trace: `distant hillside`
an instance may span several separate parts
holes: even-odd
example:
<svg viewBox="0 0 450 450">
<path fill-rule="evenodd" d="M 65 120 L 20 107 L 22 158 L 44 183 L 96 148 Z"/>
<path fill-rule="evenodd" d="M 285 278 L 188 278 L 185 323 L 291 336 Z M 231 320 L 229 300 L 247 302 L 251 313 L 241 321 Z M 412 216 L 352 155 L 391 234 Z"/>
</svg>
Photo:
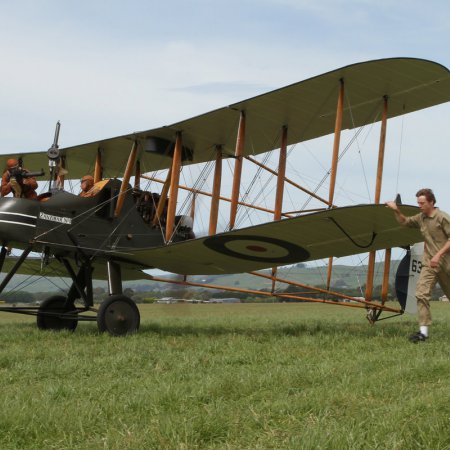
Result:
<svg viewBox="0 0 450 450">
<path fill-rule="evenodd" d="M 299 264 L 294 266 L 279 268 L 277 276 L 281 279 L 286 279 L 315 286 L 325 285 L 327 278 L 327 266 L 310 267 L 303 264 Z M 367 265 L 356 266 L 340 265 L 334 265 L 332 273 L 331 286 L 334 287 L 354 289 L 366 284 L 367 270 Z M 228 275 L 201 277 L 191 277 L 197 280 L 206 280 L 208 283 L 252 289 L 259 289 L 271 286 L 271 281 L 248 274 L 235 274 Z M 382 281 L 384 266 L 382 263 L 376 263 L 375 268 L 374 285 L 381 285 Z M 399 260 L 391 261 L 390 279 L 390 283 L 394 282 Z M 262 272 L 270 274 L 270 270 Z"/>
</svg>

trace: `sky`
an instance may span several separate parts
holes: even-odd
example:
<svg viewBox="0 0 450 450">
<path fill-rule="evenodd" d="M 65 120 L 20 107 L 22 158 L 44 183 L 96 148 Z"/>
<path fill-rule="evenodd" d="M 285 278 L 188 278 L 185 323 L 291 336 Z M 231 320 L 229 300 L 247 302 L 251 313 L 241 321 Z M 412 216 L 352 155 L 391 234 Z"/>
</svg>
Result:
<svg viewBox="0 0 450 450">
<path fill-rule="evenodd" d="M 430 59 L 450 68 L 449 29 L 450 5 L 447 1 L 385 0 L 232 0 L 152 1 L 80 0 L 76 2 L 46 0 L 14 1 L 0 0 L 0 153 L 46 150 L 51 145 L 56 121 L 61 120 L 60 146 L 64 147 L 167 125 L 349 64 L 380 58 L 405 56 Z M 450 212 L 449 174 L 450 108 L 449 103 L 393 120 L 388 126 L 387 152 L 382 200 L 390 200 L 400 190 L 404 203 L 415 204 L 415 191 L 421 187 L 433 187 L 441 208 Z M 338 199 L 343 205 L 348 200 L 359 202 L 358 192 L 366 191 L 365 182 L 352 177 L 355 172 L 362 173 L 358 165 L 349 164 L 346 172 L 338 173 Z M 373 142 L 375 156 L 378 146 L 378 135 L 375 130 L 363 145 Z M 324 161 L 331 159 L 331 147 L 316 151 Z M 340 194 L 345 188 L 356 194 L 351 198 Z M 373 167 L 366 167 L 369 182 L 374 176 Z M 355 155 L 363 153 L 359 147 Z"/>
</svg>

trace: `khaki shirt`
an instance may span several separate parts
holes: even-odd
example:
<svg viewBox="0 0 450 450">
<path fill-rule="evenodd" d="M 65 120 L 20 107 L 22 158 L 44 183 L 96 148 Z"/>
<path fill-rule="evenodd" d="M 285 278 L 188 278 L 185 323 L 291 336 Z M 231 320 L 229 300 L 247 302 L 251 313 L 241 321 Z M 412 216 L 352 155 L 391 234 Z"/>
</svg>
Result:
<svg viewBox="0 0 450 450">
<path fill-rule="evenodd" d="M 413 228 L 419 228 L 424 238 L 425 243 L 424 256 L 424 261 L 428 266 L 430 260 L 450 239 L 450 216 L 438 208 L 437 207 L 429 217 L 422 213 L 406 218 L 405 226 Z M 450 269 L 450 252 L 448 252 L 443 256 L 441 257 L 440 264 L 446 271 Z"/>
</svg>

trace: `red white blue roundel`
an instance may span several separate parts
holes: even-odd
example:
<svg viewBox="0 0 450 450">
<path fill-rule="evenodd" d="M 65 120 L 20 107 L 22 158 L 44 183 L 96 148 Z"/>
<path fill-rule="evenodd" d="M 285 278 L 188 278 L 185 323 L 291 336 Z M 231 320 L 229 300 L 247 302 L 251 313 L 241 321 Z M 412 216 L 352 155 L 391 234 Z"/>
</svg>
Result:
<svg viewBox="0 0 450 450">
<path fill-rule="evenodd" d="M 204 240 L 204 245 L 210 249 L 219 253 L 241 259 L 259 262 L 264 262 L 278 264 L 287 264 L 304 261 L 309 257 L 309 252 L 303 248 L 287 241 L 270 237 L 250 235 L 242 235 L 232 236 L 229 235 L 225 236 L 213 236 Z"/>
</svg>

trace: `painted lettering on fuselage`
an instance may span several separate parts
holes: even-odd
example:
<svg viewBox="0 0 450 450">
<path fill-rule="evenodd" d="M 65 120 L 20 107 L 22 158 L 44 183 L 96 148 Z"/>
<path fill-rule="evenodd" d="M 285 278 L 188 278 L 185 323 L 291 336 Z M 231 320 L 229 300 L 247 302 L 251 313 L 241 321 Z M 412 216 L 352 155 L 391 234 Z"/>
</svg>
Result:
<svg viewBox="0 0 450 450">
<path fill-rule="evenodd" d="M 52 215 L 46 213 L 40 212 L 39 218 L 44 220 L 61 223 L 62 224 L 70 225 L 72 222 L 72 218 L 58 216 Z"/>
</svg>

